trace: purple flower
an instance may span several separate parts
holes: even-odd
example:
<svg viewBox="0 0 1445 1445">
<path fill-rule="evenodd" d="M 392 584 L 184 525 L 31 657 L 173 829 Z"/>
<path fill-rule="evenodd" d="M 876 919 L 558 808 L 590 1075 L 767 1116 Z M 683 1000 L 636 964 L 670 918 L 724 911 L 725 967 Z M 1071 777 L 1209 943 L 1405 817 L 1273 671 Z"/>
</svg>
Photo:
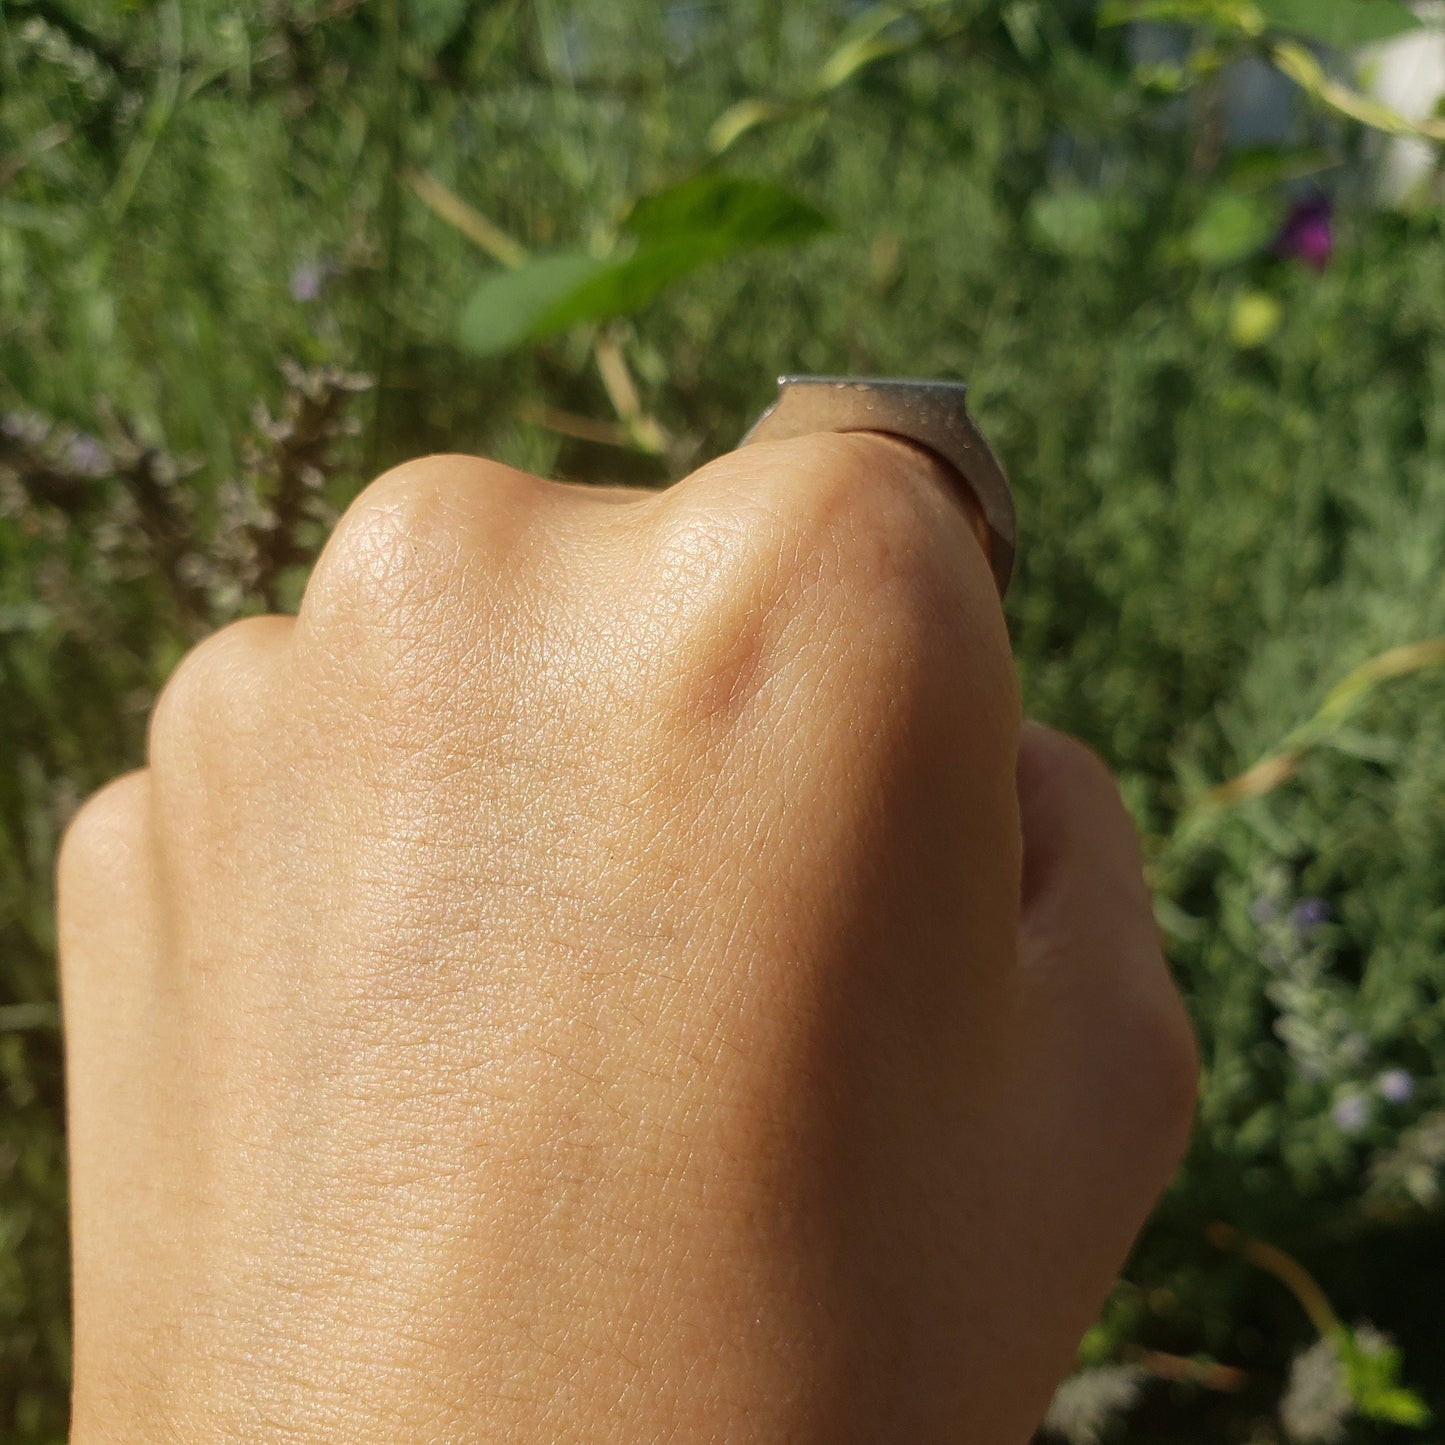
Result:
<svg viewBox="0 0 1445 1445">
<path fill-rule="evenodd" d="M 81 475 L 95 477 L 105 476 L 113 470 L 111 457 L 98 440 L 86 433 L 78 433 L 69 439 L 64 449 L 64 462 L 71 472 Z"/>
<path fill-rule="evenodd" d="M 295 301 L 308 303 L 317 300 L 327 277 L 327 266 L 321 261 L 307 261 L 299 264 L 293 269 L 289 281 L 289 292 Z"/>
<path fill-rule="evenodd" d="M 1401 1068 L 1392 1068 L 1381 1073 L 1375 1081 L 1375 1086 L 1379 1094 L 1389 1102 L 1401 1104 L 1408 1102 L 1413 1096 L 1415 1091 L 1415 1080 L 1408 1070 Z"/>
<path fill-rule="evenodd" d="M 1334 1105 L 1331 1117 L 1336 1127 L 1344 1134 L 1357 1134 L 1367 1127 L 1371 1119 L 1372 1111 L 1369 1099 L 1361 1093 L 1349 1093 L 1341 1097 Z"/>
<path fill-rule="evenodd" d="M 1290 924 L 1301 937 L 1308 937 L 1332 917 L 1331 907 L 1325 899 L 1317 897 L 1310 897 L 1301 900 L 1295 904 L 1290 913 Z"/>
<path fill-rule="evenodd" d="M 1276 254 L 1301 260 L 1321 272 L 1328 264 L 1334 250 L 1333 203 L 1327 196 L 1315 195 L 1296 202 L 1284 220 L 1274 244 Z"/>
</svg>

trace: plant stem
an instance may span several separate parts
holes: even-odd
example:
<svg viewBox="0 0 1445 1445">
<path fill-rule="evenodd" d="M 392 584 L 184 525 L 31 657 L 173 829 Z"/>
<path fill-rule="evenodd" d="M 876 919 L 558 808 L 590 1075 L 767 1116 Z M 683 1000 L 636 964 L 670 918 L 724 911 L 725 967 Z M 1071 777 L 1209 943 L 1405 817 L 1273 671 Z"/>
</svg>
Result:
<svg viewBox="0 0 1445 1445">
<path fill-rule="evenodd" d="M 511 268 L 519 266 L 529 257 L 526 248 L 479 211 L 464 201 L 428 171 L 412 168 L 405 173 L 405 179 L 414 192 L 435 214 L 455 227 L 502 265 Z"/>
</svg>

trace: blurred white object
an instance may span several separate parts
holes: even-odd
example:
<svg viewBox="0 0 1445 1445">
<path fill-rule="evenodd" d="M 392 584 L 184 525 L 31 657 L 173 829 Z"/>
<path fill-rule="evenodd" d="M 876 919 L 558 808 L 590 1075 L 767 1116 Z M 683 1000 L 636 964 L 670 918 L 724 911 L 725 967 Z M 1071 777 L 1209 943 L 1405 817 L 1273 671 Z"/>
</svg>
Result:
<svg viewBox="0 0 1445 1445">
<path fill-rule="evenodd" d="M 1431 117 L 1445 92 L 1445 2 L 1432 0 L 1412 6 L 1426 26 L 1360 52 L 1361 74 L 1372 96 L 1408 119 L 1417 121 Z M 1377 183 L 1380 199 L 1392 204 L 1405 202 L 1439 175 L 1440 147 L 1430 141 L 1412 137 L 1391 138 L 1384 146 Z"/>
</svg>

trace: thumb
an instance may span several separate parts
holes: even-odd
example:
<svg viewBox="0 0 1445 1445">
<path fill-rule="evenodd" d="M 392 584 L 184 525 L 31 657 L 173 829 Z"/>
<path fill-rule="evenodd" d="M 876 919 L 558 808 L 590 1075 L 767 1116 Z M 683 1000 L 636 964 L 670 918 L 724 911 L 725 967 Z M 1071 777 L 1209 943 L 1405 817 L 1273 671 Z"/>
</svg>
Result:
<svg viewBox="0 0 1445 1445">
<path fill-rule="evenodd" d="M 1110 770 L 1085 744 L 1031 721 L 1022 730 L 1017 777 L 1024 851 L 1019 956 L 1021 970 L 1043 1032 L 1045 1048 L 1097 1080 L 1109 1079 L 1116 1085 L 1118 1103 L 1151 1137 L 1170 1170 L 1187 1141 L 1197 1090 L 1198 1056 L 1187 1013 L 1165 963 L 1143 867 L 1139 838 Z"/>
</svg>

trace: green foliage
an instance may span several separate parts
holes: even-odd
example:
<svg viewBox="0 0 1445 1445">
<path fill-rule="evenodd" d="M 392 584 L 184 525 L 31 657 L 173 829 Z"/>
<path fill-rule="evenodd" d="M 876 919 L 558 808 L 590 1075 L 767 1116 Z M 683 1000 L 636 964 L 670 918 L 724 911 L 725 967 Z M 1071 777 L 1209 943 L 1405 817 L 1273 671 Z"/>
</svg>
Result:
<svg viewBox="0 0 1445 1445">
<path fill-rule="evenodd" d="M 1121 35 L 1080 6 L 976 3 L 675 6 L 404 0 L 192 0 L 123 10 L 102 0 L 19 0 L 0 11 L 0 690 L 0 1435 L 21 1443 L 64 1439 L 67 1366 L 61 1070 L 55 1007 L 51 870 L 58 832 L 82 795 L 143 758 L 146 713 L 170 666 L 206 630 L 244 612 L 292 608 L 331 518 L 379 468 L 421 450 L 472 450 L 563 477 L 662 483 L 735 443 L 784 370 L 967 376 L 974 409 L 1015 479 L 1023 536 L 1008 614 L 1029 710 L 1086 738 L 1112 762 L 1143 831 L 1160 919 L 1199 1030 L 1206 1080 L 1193 1153 L 1083 1352 L 1092 1379 L 1065 1401 L 1082 1432 L 1139 1402 L 1137 1439 L 1262 1440 L 1305 1352 L 1330 1408 L 1410 1426 L 1445 1407 L 1439 1267 L 1445 1108 L 1445 672 L 1430 640 L 1445 637 L 1445 226 L 1433 205 L 1403 215 L 1362 208 L 1365 111 L 1321 69 L 1294 144 L 1241 156 L 1221 147 L 1216 124 L 1228 60 L 1318 34 L 1326 6 L 1207 3 L 1111 7 L 1191 22 L 1188 53 L 1166 85 L 1135 72 Z M 1305 1261 L 1343 1317 L 1375 1319 L 1397 1343 L 1359 1355 L 1304 1318 L 1275 1279 L 1207 1242 L 1217 1219 Z M 1334 257 L 1319 274 L 1270 246 L 1300 175 L 1339 184 Z M 1327 7 L 1332 25 L 1399 14 L 1382 0 Z M 489 269 L 475 241 L 520 264 Z"/>
<path fill-rule="evenodd" d="M 638 199 L 622 228 L 646 247 L 686 244 L 711 246 L 713 259 L 721 259 L 757 246 L 798 244 L 813 239 L 828 223 L 821 212 L 776 184 L 706 172 L 660 192 Z"/>
<path fill-rule="evenodd" d="M 406 17 L 411 38 L 425 53 L 434 54 L 456 36 L 472 7 L 469 0 L 406 0 Z"/>
<path fill-rule="evenodd" d="M 761 247 L 799 245 L 828 227 L 823 213 L 775 184 L 706 171 L 666 190 L 639 198 L 624 222 L 619 247 L 606 257 L 563 251 L 532 257 L 509 271 L 497 271 L 482 281 L 463 308 L 458 325 L 459 341 L 478 356 L 493 356 L 548 337 L 579 323 L 608 321 L 638 312 L 676 282 L 703 266 Z"/>
<path fill-rule="evenodd" d="M 1279 1411 L 1287 1439 L 1301 1444 L 1344 1440 L 1351 1425 L 1358 1429 L 1359 1422 L 1372 1421 L 1418 1430 L 1431 1424 L 1431 1412 L 1419 1395 L 1400 1384 L 1401 1354 L 1388 1338 L 1367 1324 L 1354 1329 L 1333 1321 L 1315 1344 L 1300 1353 L 1292 1364 L 1289 1383 Z"/>
<path fill-rule="evenodd" d="M 1417 1428 L 1431 1423 L 1431 1412 L 1419 1395 L 1400 1384 L 1403 1362 L 1400 1350 L 1381 1338 L 1372 1338 L 1342 1326 L 1336 1332 L 1333 1342 L 1345 1368 L 1349 1392 L 1356 1412 L 1366 1418 Z"/>
<path fill-rule="evenodd" d="M 639 276 L 630 257 L 619 261 L 577 252 L 560 251 L 529 259 L 514 269 L 491 273 L 479 284 L 459 314 L 458 341 L 478 356 L 500 355 L 532 340 L 540 340 L 582 319 L 601 319 L 608 314 L 604 305 L 602 316 L 591 318 L 587 304 L 598 281 L 622 302 L 617 315 L 634 308 L 628 307 L 628 280 L 645 283 L 646 272 Z M 659 292 L 673 277 L 655 276 Z M 652 298 L 645 295 L 638 305 Z"/>
<path fill-rule="evenodd" d="M 1276 201 L 1220 188 L 1210 195 L 1201 214 L 1187 234 L 1186 247 L 1189 257 L 1199 265 L 1208 268 L 1226 267 L 1241 262 L 1257 254 L 1278 229 L 1281 209 Z"/>
<path fill-rule="evenodd" d="M 1421 27 L 1422 22 L 1402 0 L 1106 0 L 1100 11 L 1102 24 L 1118 24 L 1140 19 L 1177 22 L 1206 26 L 1218 32 L 1257 36 L 1268 30 L 1288 32 L 1341 50 L 1379 42 Z"/>
<path fill-rule="evenodd" d="M 1029 218 L 1035 238 L 1047 249 L 1061 256 L 1083 261 L 1104 260 L 1116 253 L 1130 226 L 1138 224 L 1141 208 L 1126 197 L 1112 196 L 1068 180 L 1040 190 L 1030 203 Z"/>
<path fill-rule="evenodd" d="M 1336 47 L 1347 48 L 1381 41 L 1420 27 L 1422 22 L 1407 5 L 1396 0 L 1256 0 L 1259 9 L 1272 27 L 1297 33 Z"/>
</svg>

